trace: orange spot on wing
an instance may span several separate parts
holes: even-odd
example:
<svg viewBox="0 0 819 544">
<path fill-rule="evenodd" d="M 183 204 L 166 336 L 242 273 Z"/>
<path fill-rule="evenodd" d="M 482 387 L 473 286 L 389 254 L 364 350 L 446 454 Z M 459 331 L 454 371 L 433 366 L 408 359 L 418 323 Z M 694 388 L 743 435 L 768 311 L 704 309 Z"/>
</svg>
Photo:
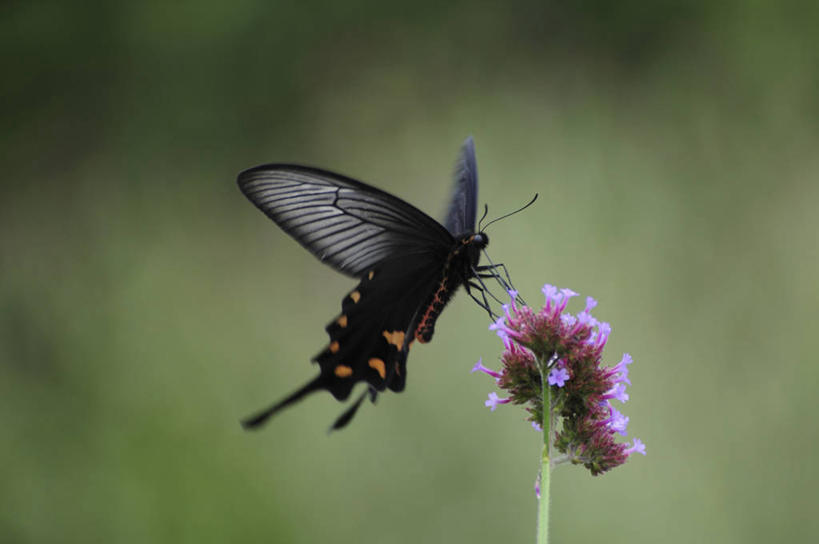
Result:
<svg viewBox="0 0 819 544">
<path fill-rule="evenodd" d="M 368 275 L 368 280 L 372 280 L 374 276 L 375 273 L 374 270 L 371 270 Z"/>
<path fill-rule="evenodd" d="M 384 330 L 383 335 L 389 344 L 393 345 L 400 351 L 402 350 L 405 337 L 405 333 L 402 331 L 393 331 L 391 332 Z"/>
<path fill-rule="evenodd" d="M 338 341 L 333 341 L 329 346 L 329 351 L 334 354 L 338 352 L 340 348 L 340 345 Z"/>
<path fill-rule="evenodd" d="M 339 326 L 343 328 L 347 328 L 348 320 L 346 315 L 341 315 L 336 321 Z"/>
<path fill-rule="evenodd" d="M 385 379 L 386 375 L 386 371 L 385 364 L 383 360 L 379 358 L 370 358 L 368 362 L 369 366 L 377 371 L 381 378 Z"/>
<path fill-rule="evenodd" d="M 361 294 L 359 291 L 355 290 L 349 294 L 350 299 L 355 303 L 357 303 L 361 298 Z"/>
<path fill-rule="evenodd" d="M 346 365 L 340 364 L 334 369 L 335 376 L 342 378 L 352 376 L 353 372 L 352 368 Z"/>
</svg>

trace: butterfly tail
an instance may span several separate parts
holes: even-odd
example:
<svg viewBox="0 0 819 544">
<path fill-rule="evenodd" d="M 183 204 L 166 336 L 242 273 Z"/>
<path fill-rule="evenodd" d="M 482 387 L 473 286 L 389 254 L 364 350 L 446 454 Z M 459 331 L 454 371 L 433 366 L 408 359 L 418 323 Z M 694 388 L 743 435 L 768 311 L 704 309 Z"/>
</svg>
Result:
<svg viewBox="0 0 819 544">
<path fill-rule="evenodd" d="M 369 395 L 372 403 L 375 403 L 377 396 L 377 390 L 371 387 L 370 387 L 360 395 L 360 397 L 346 410 L 336 419 L 334 423 L 328 431 L 328 433 L 344 428 L 353 418 L 366 397 Z"/>
<path fill-rule="evenodd" d="M 259 428 L 271 417 L 283 409 L 297 402 L 309 394 L 319 390 L 326 389 L 327 385 L 324 377 L 320 375 L 282 400 L 254 415 L 245 419 L 241 422 L 244 429 L 255 429 Z"/>
</svg>

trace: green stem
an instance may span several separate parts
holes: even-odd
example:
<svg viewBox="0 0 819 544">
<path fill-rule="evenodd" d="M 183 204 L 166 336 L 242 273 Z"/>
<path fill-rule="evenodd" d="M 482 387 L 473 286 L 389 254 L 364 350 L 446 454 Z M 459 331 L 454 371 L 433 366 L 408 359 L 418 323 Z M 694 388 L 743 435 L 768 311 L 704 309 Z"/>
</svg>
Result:
<svg viewBox="0 0 819 544">
<path fill-rule="evenodd" d="M 543 400 L 543 418 L 542 425 L 544 441 L 542 452 L 540 474 L 540 493 L 538 514 L 537 544 L 548 544 L 549 508 L 550 504 L 550 468 L 551 446 L 551 402 L 550 387 L 548 383 L 548 369 L 539 359 L 537 362 L 540 368 Z"/>
</svg>

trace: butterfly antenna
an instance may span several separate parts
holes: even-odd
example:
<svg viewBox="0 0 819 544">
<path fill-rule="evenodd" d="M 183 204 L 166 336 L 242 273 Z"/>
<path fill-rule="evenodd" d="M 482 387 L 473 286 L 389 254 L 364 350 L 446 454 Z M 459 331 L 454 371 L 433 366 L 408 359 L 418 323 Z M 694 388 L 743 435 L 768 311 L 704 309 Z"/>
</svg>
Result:
<svg viewBox="0 0 819 544">
<path fill-rule="evenodd" d="M 480 219 L 478 223 L 478 231 L 481 232 L 484 230 L 481 228 L 481 224 L 486 217 L 488 213 L 488 204 L 485 204 L 485 207 L 484 212 Z"/>
<path fill-rule="evenodd" d="M 490 225 L 501 220 L 518 213 L 524 210 L 533 204 L 539 196 L 537 192 L 532 199 L 525 205 L 518 209 L 502 216 L 492 220 L 481 228 L 479 228 L 479 231 L 482 232 Z"/>
<path fill-rule="evenodd" d="M 281 410 L 297 402 L 309 394 L 316 391 L 326 388 L 326 383 L 320 374 L 318 377 L 304 385 L 303 387 L 297 390 L 287 397 L 266 409 L 242 421 L 242 425 L 245 429 L 252 430 L 260 428 L 268 419 Z"/>
</svg>

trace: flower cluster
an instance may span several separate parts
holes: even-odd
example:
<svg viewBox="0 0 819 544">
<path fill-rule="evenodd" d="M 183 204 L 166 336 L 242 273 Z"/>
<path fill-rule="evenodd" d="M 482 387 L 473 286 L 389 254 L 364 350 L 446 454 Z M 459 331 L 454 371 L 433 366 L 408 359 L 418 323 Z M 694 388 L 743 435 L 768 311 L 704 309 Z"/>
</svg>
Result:
<svg viewBox="0 0 819 544">
<path fill-rule="evenodd" d="M 623 464 L 633 452 L 645 455 L 645 445 L 635 438 L 632 445 L 615 441 L 617 433 L 625 437 L 628 419 L 611 404 L 613 400 L 627 402 L 626 386 L 630 384 L 628 366 L 633 362 L 629 354 L 624 355 L 619 363 L 612 367 L 601 366 L 601 355 L 611 330 L 610 324 L 597 321 L 590 312 L 597 304 L 593 298 L 587 297 L 585 309 L 576 315 L 564 311 L 568 303 L 578 293 L 548 285 L 544 285 L 545 305 L 539 312 L 516 302 L 517 292 L 509 291 L 511 302 L 503 306 L 504 314 L 490 327 L 503 341 L 505 349 L 501 357 L 502 368 L 499 373 L 483 366 L 480 360 L 472 371 L 481 371 L 494 378 L 498 386 L 509 394 L 504 399 L 492 392 L 485 404 L 493 411 L 501 404 L 525 405 L 534 428 L 540 430 L 544 415 L 544 380 L 551 400 L 549 414 L 560 418 L 560 428 L 555 431 L 555 425 L 550 422 L 549 428 L 554 432 L 549 443 L 564 456 L 554 461 L 582 464 L 595 476 Z"/>
</svg>

